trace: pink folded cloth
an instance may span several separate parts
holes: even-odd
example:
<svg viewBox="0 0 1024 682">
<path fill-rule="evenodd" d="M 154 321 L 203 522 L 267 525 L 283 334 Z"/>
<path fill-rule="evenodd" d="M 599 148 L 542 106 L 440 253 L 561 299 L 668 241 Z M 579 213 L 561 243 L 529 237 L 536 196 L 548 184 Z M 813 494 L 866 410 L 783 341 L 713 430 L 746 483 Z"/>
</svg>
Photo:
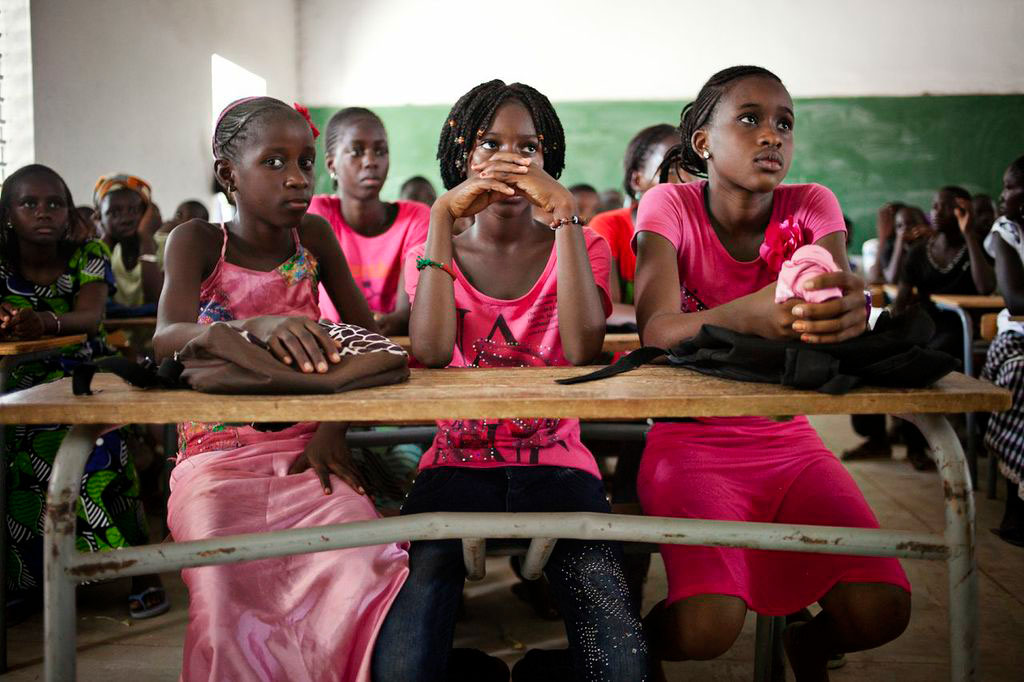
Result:
<svg viewBox="0 0 1024 682">
<path fill-rule="evenodd" d="M 803 290 L 804 284 L 812 278 L 826 273 L 840 271 L 831 255 L 825 248 L 815 245 L 805 245 L 797 249 L 789 260 L 785 261 L 781 266 L 776 287 L 775 302 L 780 303 L 792 298 L 799 298 L 811 303 L 818 303 L 842 296 L 842 291 L 837 287 L 808 291 Z"/>
</svg>

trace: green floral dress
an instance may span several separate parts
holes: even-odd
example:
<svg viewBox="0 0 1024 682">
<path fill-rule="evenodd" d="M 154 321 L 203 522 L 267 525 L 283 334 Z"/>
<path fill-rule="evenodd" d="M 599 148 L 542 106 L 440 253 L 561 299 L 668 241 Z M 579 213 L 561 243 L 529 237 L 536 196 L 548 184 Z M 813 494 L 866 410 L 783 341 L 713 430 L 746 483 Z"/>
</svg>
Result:
<svg viewBox="0 0 1024 682">
<path fill-rule="evenodd" d="M 61 424 L 8 426 L 4 431 L 8 494 L 8 549 L 6 560 L 8 588 L 13 595 L 42 588 L 43 571 L 43 514 L 49 478 L 55 455 L 69 427 Z M 76 545 L 80 551 L 96 551 L 147 543 L 148 535 L 140 502 L 138 477 L 120 430 L 102 436 L 87 463 L 77 510 L 78 519 Z M 69 312 L 81 287 L 92 282 L 110 282 L 110 251 L 101 241 L 90 241 L 78 248 L 71 257 L 66 271 L 52 285 L 42 286 L 29 282 L 19 275 L 11 265 L 0 258 L 0 301 L 38 311 L 51 311 L 59 315 Z M 111 353 L 102 333 L 80 345 L 69 346 L 46 358 L 27 362 L 15 367 L 3 391 L 19 390 L 69 376 L 76 365 Z"/>
</svg>

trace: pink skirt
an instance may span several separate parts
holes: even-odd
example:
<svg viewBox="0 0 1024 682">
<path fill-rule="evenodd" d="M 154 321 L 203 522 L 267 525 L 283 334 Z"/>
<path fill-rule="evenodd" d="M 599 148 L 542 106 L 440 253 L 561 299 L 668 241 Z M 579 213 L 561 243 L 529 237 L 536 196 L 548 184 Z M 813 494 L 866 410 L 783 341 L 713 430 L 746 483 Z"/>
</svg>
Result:
<svg viewBox="0 0 1024 682">
<path fill-rule="evenodd" d="M 388 544 L 189 569 L 181 571 L 191 596 L 181 678 L 185 680 L 213 680 L 368 681 L 374 641 L 388 609 L 408 574 L 408 555 L 399 545 Z M 332 476 L 332 495 L 325 496 L 313 470 L 289 477 L 286 472 L 308 443 L 316 424 L 301 424 L 281 432 L 254 435 L 251 442 L 233 450 L 207 452 L 180 460 L 172 473 L 167 523 L 178 542 L 229 535 L 377 519 L 372 502 Z"/>
<path fill-rule="evenodd" d="M 877 528 L 879 523 L 849 473 L 824 444 L 804 416 L 783 423 L 763 418 L 735 418 L 656 424 L 649 433 L 638 477 L 638 493 L 645 514 L 668 517 Z M 699 594 L 723 594 L 741 597 L 750 609 L 765 615 L 787 615 L 821 599 L 837 582 L 889 583 L 911 591 L 906 576 L 897 559 L 678 545 L 662 545 L 661 549 L 668 580 L 667 604 Z"/>
</svg>

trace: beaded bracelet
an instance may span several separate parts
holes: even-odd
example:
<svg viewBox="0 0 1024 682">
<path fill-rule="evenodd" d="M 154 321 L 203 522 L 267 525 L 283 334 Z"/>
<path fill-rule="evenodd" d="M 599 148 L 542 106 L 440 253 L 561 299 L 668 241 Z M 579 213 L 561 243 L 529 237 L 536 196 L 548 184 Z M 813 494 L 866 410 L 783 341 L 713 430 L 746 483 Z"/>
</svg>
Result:
<svg viewBox="0 0 1024 682">
<path fill-rule="evenodd" d="M 447 273 L 453 280 L 457 279 L 455 273 L 449 265 L 421 257 L 416 259 L 416 266 L 417 270 L 421 271 L 429 267 L 437 268 Z"/>
<path fill-rule="evenodd" d="M 564 226 L 568 224 L 580 225 L 582 222 L 578 215 L 574 215 L 569 218 L 559 218 L 557 226 L 548 226 L 553 230 L 557 230 Z"/>
</svg>

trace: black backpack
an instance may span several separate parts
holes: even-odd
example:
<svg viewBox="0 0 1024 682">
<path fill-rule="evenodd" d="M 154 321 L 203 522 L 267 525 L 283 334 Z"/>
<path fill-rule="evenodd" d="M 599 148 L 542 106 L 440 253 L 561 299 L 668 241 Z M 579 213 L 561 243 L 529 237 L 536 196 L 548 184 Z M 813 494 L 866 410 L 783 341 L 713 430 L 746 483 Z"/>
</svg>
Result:
<svg viewBox="0 0 1024 682">
<path fill-rule="evenodd" d="M 810 344 L 795 340 L 770 340 L 712 325 L 703 325 L 697 335 L 667 350 L 643 346 L 613 364 L 589 374 L 556 381 L 562 384 L 573 384 L 601 379 L 629 371 L 664 355 L 671 364 L 692 369 L 705 374 L 742 381 L 773 383 L 830 394 L 843 394 L 860 385 L 907 388 L 924 388 L 960 367 L 960 361 L 947 353 L 926 347 L 935 333 L 935 325 L 925 311 L 915 306 L 896 318 L 883 311 L 873 329 L 855 338 L 840 343 Z"/>
</svg>

